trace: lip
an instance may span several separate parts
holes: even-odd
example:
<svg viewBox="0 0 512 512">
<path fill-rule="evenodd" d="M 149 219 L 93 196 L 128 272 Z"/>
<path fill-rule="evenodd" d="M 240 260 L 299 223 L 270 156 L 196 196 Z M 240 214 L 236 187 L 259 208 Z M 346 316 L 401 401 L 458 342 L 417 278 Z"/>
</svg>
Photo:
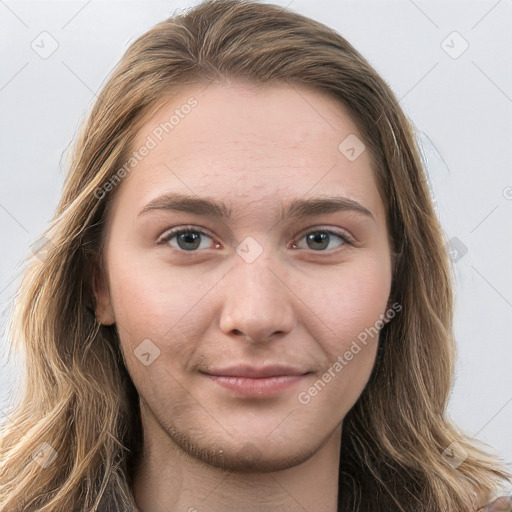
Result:
<svg viewBox="0 0 512 512">
<path fill-rule="evenodd" d="M 283 376 L 298 376 L 308 374 L 308 371 L 295 366 L 276 364 L 269 364 L 262 366 L 253 366 L 241 364 L 223 368 L 209 368 L 203 372 L 213 376 L 240 377 L 256 379 Z"/>
<path fill-rule="evenodd" d="M 253 398 L 267 398 L 272 397 L 302 381 L 310 372 L 304 370 L 296 367 L 277 365 L 269 365 L 262 367 L 258 367 L 243 365 L 238 365 L 227 368 L 219 369 L 209 369 L 206 375 L 217 384 L 232 391 L 241 396 Z"/>
</svg>

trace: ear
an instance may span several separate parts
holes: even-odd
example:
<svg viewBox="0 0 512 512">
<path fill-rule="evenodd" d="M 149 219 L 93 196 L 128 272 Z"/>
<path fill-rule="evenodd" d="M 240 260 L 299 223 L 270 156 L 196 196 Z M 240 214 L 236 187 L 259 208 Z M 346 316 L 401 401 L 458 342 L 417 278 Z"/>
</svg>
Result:
<svg viewBox="0 0 512 512">
<path fill-rule="evenodd" d="M 106 276 L 104 270 L 97 265 L 95 265 L 93 271 L 93 280 L 92 285 L 95 302 L 94 310 L 98 323 L 105 325 L 111 325 L 115 323 L 115 317 L 110 298 L 110 293 Z"/>
</svg>

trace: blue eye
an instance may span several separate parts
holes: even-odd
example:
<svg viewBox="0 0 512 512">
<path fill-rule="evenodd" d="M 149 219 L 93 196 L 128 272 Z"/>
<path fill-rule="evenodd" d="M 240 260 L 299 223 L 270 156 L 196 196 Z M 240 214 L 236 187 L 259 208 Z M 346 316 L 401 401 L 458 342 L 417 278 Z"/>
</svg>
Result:
<svg viewBox="0 0 512 512">
<path fill-rule="evenodd" d="M 326 252 L 325 249 L 329 248 L 333 240 L 333 236 L 341 240 L 335 247 L 330 247 L 331 250 L 342 245 L 351 244 L 351 241 L 347 235 L 341 232 L 323 229 L 317 229 L 317 230 L 308 232 L 298 240 L 306 239 L 307 247 L 301 247 L 296 243 L 293 244 L 293 248 L 297 248 L 301 249 L 308 248 L 318 252 Z"/>
</svg>

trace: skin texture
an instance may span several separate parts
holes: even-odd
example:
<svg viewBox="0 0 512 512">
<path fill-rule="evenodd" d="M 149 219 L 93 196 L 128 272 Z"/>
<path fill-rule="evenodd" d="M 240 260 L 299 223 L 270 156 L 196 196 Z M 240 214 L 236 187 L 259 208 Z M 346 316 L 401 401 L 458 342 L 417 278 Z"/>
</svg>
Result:
<svg viewBox="0 0 512 512">
<path fill-rule="evenodd" d="M 359 334 L 376 323 L 386 313 L 391 285 L 391 254 L 384 207 L 375 183 L 368 150 L 351 162 L 337 147 L 350 133 L 362 137 L 344 107 L 330 97 L 304 86 L 257 86 L 239 81 L 191 87 L 165 103 L 141 129 L 133 148 L 140 148 L 155 129 L 193 96 L 198 102 L 122 181 L 107 222 L 103 272 L 95 286 L 98 319 L 104 324 L 116 323 L 127 368 L 140 395 L 145 449 L 135 477 L 134 494 L 140 511 L 290 511 L 301 510 L 329 512 L 336 510 L 339 455 L 343 418 L 360 396 L 375 363 L 377 336 L 370 340 L 306 405 L 298 400 L 350 347 Z M 236 363 L 260 366 L 271 363 L 290 364 L 310 373 L 270 398 L 247 398 L 212 381 L 203 371 Z M 233 214 L 229 220 L 179 211 L 154 210 L 138 215 L 147 203 L 163 193 L 191 194 L 223 201 Z M 373 218 L 349 210 L 313 215 L 298 220 L 282 217 L 291 200 L 337 195 L 354 199 L 372 212 Z M 192 251 L 179 248 L 177 236 L 157 245 L 159 238 L 175 225 L 205 229 L 200 246 Z M 349 244 L 334 233 L 320 249 L 306 237 L 307 233 L 338 230 L 352 238 Z M 161 352 L 148 366 L 135 353 L 146 338 Z M 250 263 L 236 252 L 238 245 L 250 236 L 258 245 L 243 245 L 252 255 L 260 248 L 262 252 Z"/>
</svg>

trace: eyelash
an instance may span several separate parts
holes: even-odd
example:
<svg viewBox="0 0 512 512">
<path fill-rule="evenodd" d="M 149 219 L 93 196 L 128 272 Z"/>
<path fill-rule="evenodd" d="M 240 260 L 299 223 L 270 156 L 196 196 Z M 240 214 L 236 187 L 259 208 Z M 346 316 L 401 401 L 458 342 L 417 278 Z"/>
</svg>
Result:
<svg viewBox="0 0 512 512">
<path fill-rule="evenodd" d="M 312 252 L 321 253 L 330 253 L 345 245 L 354 245 L 354 240 L 344 232 L 330 228 L 324 228 L 320 227 L 306 231 L 297 239 L 297 241 L 312 233 L 325 233 L 339 237 L 344 242 L 333 249 L 315 251 L 311 249 Z M 158 246 L 169 242 L 174 236 L 184 233 L 199 233 L 206 236 L 214 241 L 214 237 L 204 229 L 192 226 L 185 226 L 173 228 L 165 232 L 157 241 Z M 200 252 L 200 250 L 186 251 L 181 249 L 177 249 L 173 247 L 173 249 L 183 253 L 190 252 Z"/>
</svg>

